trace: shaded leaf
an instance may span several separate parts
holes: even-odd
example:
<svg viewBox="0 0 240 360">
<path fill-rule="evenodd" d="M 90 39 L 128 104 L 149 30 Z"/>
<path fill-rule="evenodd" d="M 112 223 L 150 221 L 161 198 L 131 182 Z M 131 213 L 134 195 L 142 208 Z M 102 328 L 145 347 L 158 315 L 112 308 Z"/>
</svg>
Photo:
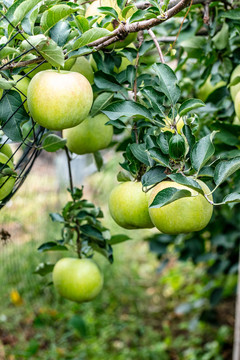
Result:
<svg viewBox="0 0 240 360">
<path fill-rule="evenodd" d="M 188 197 L 192 196 L 191 195 L 191 191 L 183 189 L 178 189 L 173 187 L 169 187 L 160 191 L 155 197 L 149 208 L 159 208 L 171 203 L 181 198 Z"/>
<path fill-rule="evenodd" d="M 177 84 L 178 80 L 175 74 L 171 68 L 168 65 L 160 63 L 162 64 L 154 64 L 153 66 L 153 70 L 156 71 L 160 81 L 158 85 L 159 85 L 160 90 L 165 94 L 173 106 L 179 99 L 181 93 L 179 88 Z"/>
<path fill-rule="evenodd" d="M 134 117 L 138 116 L 150 119 L 152 118 L 150 111 L 147 108 L 140 104 L 136 103 L 133 101 L 118 101 L 120 102 L 115 102 L 110 104 L 104 111 L 101 111 L 105 114 L 112 120 L 116 120 L 123 116 L 130 117 Z"/>
<path fill-rule="evenodd" d="M 215 131 L 210 134 L 204 137 L 197 142 L 195 144 L 193 148 L 190 156 L 192 165 L 195 170 L 199 172 L 200 170 L 208 161 L 213 155 L 215 151 L 215 150 L 214 146 L 212 142 L 214 137 L 217 132 Z"/>
<path fill-rule="evenodd" d="M 189 99 L 185 101 L 184 102 L 180 107 L 179 110 L 179 115 L 182 116 L 186 115 L 186 114 L 192 110 L 196 109 L 197 108 L 205 106 L 204 102 L 198 99 Z"/>
<path fill-rule="evenodd" d="M 215 169 L 214 176 L 214 181 L 217 186 L 218 186 L 222 183 L 235 172 L 240 169 L 240 157 L 238 157 L 231 160 L 219 162 Z"/>
<path fill-rule="evenodd" d="M 142 184 L 144 187 L 147 186 L 153 185 L 160 182 L 164 179 L 166 178 L 165 169 L 165 168 L 158 166 L 152 168 L 143 175 L 141 179 Z"/>
</svg>

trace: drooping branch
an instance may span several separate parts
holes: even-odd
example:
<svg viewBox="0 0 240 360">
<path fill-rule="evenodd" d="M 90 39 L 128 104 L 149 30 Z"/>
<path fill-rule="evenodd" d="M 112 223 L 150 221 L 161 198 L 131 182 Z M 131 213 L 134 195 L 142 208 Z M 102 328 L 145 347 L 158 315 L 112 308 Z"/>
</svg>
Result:
<svg viewBox="0 0 240 360">
<path fill-rule="evenodd" d="M 160 59 L 161 63 L 165 63 L 165 62 L 161 49 L 155 34 L 154 33 L 151 29 L 148 29 L 148 32 L 150 36 L 151 36 L 154 43 L 157 49 Z"/>
</svg>

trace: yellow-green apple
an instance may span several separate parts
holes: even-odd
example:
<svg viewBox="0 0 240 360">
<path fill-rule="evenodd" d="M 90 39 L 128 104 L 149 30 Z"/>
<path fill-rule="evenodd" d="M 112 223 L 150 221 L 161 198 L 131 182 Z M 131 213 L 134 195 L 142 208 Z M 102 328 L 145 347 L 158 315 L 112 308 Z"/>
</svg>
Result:
<svg viewBox="0 0 240 360">
<path fill-rule="evenodd" d="M 240 119 L 240 91 L 236 94 L 235 98 L 234 103 L 236 115 L 237 115 L 238 119 Z"/>
<path fill-rule="evenodd" d="M 6 176 L 1 176 L 0 179 L 0 200 L 2 200 L 11 193 L 12 189 L 13 189 L 16 179 L 15 177 L 6 175 Z M 2 171 L 6 169 L 7 168 L 3 169 L 3 168 L 5 164 L 11 169 L 13 170 L 14 168 L 13 162 L 4 154 L 0 152 L 0 171 L 1 175 L 2 175 Z"/>
<path fill-rule="evenodd" d="M 30 81 L 30 79 L 26 77 L 22 77 L 22 75 L 13 75 L 12 77 L 15 82 L 17 82 L 15 86 L 12 89 L 12 90 L 16 90 L 20 95 L 22 101 L 24 101 L 24 104 L 23 104 L 26 111 L 26 112 L 30 111 L 28 109 L 27 100 L 26 102 L 25 100 L 27 99 L 27 92 Z"/>
<path fill-rule="evenodd" d="M 93 84 L 94 80 L 94 75 L 92 67 L 89 62 L 85 57 L 81 56 L 82 57 L 75 58 L 71 58 L 66 61 L 64 67 L 65 70 L 68 70 L 73 72 L 77 72 L 81 74 L 86 77 L 90 84 Z"/>
<path fill-rule="evenodd" d="M 82 259 L 72 258 L 66 257 L 68 258 L 63 258 L 56 263 L 53 270 L 53 282 L 54 286 L 60 295 L 67 299 L 80 303 L 85 302 L 92 300 L 99 294 L 102 289 L 103 285 L 103 276 L 95 262 L 89 259 Z"/>
<path fill-rule="evenodd" d="M 240 90 L 240 82 L 237 83 L 237 84 L 230 87 L 230 90 L 231 96 L 233 100 L 234 101 L 237 94 Z M 231 75 L 230 82 L 230 83 L 233 82 L 234 79 L 239 76 L 240 78 L 240 65 L 238 65 L 233 71 Z"/>
<path fill-rule="evenodd" d="M 91 108 L 93 99 L 93 94 L 91 86 L 88 80 L 82 75 L 78 73 L 61 70 L 47 70 L 36 74 L 29 84 L 27 96 L 27 100 L 30 113 L 36 123 L 48 129 L 55 130 L 60 130 L 73 127 L 81 123 L 87 116 Z"/>
<path fill-rule="evenodd" d="M 198 98 L 205 102 L 211 93 L 217 89 L 226 85 L 226 82 L 222 81 L 221 81 L 214 85 L 211 82 L 211 75 L 209 75 L 209 76 L 204 84 L 202 85 L 197 93 Z"/>
<path fill-rule="evenodd" d="M 8 157 L 6 158 L 10 158 L 13 155 L 11 147 L 9 144 L 1 144 L 0 142 L 0 153 L 2 153 Z"/>
<path fill-rule="evenodd" d="M 75 127 L 63 131 L 63 137 L 67 139 L 67 146 L 70 151 L 79 155 L 88 153 L 92 153 L 105 148 L 109 145 L 112 139 L 113 133 L 113 129 L 112 125 L 104 125 L 110 120 L 107 116 L 103 114 L 99 114 L 93 117 L 88 116 L 82 123 Z"/>
<path fill-rule="evenodd" d="M 151 220 L 158 230 L 164 233 L 171 234 L 189 233 L 190 232 L 199 231 L 206 227 L 211 218 L 213 210 L 213 205 L 207 201 L 207 200 L 203 195 L 188 187 L 171 181 L 162 181 L 152 189 L 149 201 L 149 205 L 151 205 L 156 195 L 162 190 L 171 187 L 188 190 L 192 193 L 190 197 L 181 198 L 171 203 L 159 208 L 149 208 L 149 212 Z M 209 194 L 210 190 L 204 182 L 197 180 L 205 194 Z M 212 200 L 212 195 L 208 195 L 211 202 Z"/>
<path fill-rule="evenodd" d="M 94 0 L 89 6 L 86 11 L 85 16 L 86 18 L 91 16 L 95 16 L 99 15 L 98 23 L 100 23 L 106 15 L 99 12 L 98 7 L 104 7 L 102 6 L 112 7 L 117 12 L 118 16 L 118 21 L 115 20 L 106 26 L 106 27 L 109 31 L 113 31 L 119 25 L 121 21 L 125 21 L 137 10 L 135 7 L 129 10 L 126 15 L 127 16 L 123 17 L 122 12 L 118 5 L 116 0 Z M 107 48 L 112 49 L 117 49 L 124 48 L 134 41 L 136 40 L 137 34 L 138 33 L 130 33 L 125 39 L 121 40 L 118 41 L 108 46 Z"/>
<path fill-rule="evenodd" d="M 127 181 L 116 186 L 111 192 L 109 199 L 109 210 L 112 217 L 118 225 L 124 228 L 129 229 L 152 228 L 153 226 L 152 222 L 149 215 L 148 209 L 148 205 L 149 193 L 142 192 L 142 186 L 141 182 L 135 182 Z"/>
</svg>

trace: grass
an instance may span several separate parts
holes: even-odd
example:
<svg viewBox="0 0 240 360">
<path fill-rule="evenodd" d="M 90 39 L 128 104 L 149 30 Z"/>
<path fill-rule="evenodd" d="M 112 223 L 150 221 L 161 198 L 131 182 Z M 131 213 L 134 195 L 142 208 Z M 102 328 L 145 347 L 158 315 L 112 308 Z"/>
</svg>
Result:
<svg viewBox="0 0 240 360">
<path fill-rule="evenodd" d="M 159 264 L 154 255 L 150 253 L 146 242 L 142 241 L 146 233 L 142 231 L 125 231 L 132 236 L 132 240 L 114 247 L 115 264 L 111 265 L 98 254 L 95 259 L 103 270 L 105 281 L 103 292 L 92 303 L 76 304 L 59 297 L 49 283 L 51 278 L 33 274 L 34 269 L 42 261 L 54 262 L 64 254 L 53 252 L 39 254 L 36 249 L 41 242 L 59 238 L 60 227 L 50 221 L 48 213 L 59 210 L 67 199 L 66 192 L 56 192 L 57 185 L 51 168 L 45 170 L 46 175 L 39 180 L 42 170 L 41 166 L 37 166 L 22 188 L 17 194 L 10 205 L 1 211 L 1 225 L 12 234 L 12 240 L 6 245 L 1 245 L 0 262 L 1 294 L 0 313 L 0 358 L 11 360 L 19 359 L 48 360 L 68 359 L 77 360 L 97 360 L 101 359 L 122 360 L 222 360 L 231 358 L 232 327 L 229 318 L 233 302 L 226 303 L 225 309 L 226 319 L 220 318 L 217 327 L 197 320 L 206 303 L 207 288 L 209 281 L 202 267 L 195 267 L 190 263 L 179 263 L 174 259 L 163 273 L 156 272 Z M 94 198 L 97 203 L 102 206 L 106 215 L 105 223 L 113 233 L 125 232 L 112 222 L 107 212 L 106 197 L 115 182 L 113 174 L 118 168 L 116 162 L 109 162 L 103 175 L 96 174 L 89 178 L 85 189 L 87 196 Z"/>
</svg>

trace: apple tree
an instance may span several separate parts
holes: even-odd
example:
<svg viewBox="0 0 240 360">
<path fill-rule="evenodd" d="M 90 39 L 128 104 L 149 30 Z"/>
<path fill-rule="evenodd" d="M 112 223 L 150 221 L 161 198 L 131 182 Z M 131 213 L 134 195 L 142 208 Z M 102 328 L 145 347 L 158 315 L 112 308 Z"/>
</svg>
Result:
<svg viewBox="0 0 240 360">
<path fill-rule="evenodd" d="M 240 155 L 239 145 L 240 127 L 240 11 L 235 2 L 194 0 L 172 0 L 139 2 L 119 0 L 72 1 L 46 0 L 3 0 L 0 5 L 0 61 L 0 111 L 1 133 L 0 157 L 1 167 L 0 192 L 1 207 L 7 202 L 22 183 L 19 164 L 14 164 L 14 155 L 11 151 L 11 142 L 18 143 L 18 151 L 23 151 L 22 163 L 31 164 L 41 150 L 52 152 L 65 150 L 69 168 L 70 186 L 68 190 L 71 197 L 60 213 L 51 214 L 52 220 L 62 223 L 61 240 L 43 243 L 38 251 L 74 249 L 79 258 L 92 256 L 96 250 L 113 262 L 112 245 L 128 240 L 132 235 L 112 235 L 101 223 L 102 210 L 83 198 L 83 190 L 74 187 L 71 175 L 71 154 L 92 153 L 99 172 L 104 164 L 100 150 L 107 147 L 113 151 L 122 153 L 121 171 L 116 175 L 120 183 L 110 196 L 109 209 L 114 220 L 123 228 L 131 229 L 156 227 L 156 232 L 148 238 L 150 249 L 156 253 L 163 268 L 168 262 L 168 254 L 173 248 L 180 261 L 190 259 L 195 263 L 204 262 L 208 273 L 223 280 L 212 283 L 210 306 L 219 303 L 223 292 L 224 279 L 221 275 L 237 272 L 239 247 Z M 43 275 L 53 270 L 53 265 L 41 264 L 36 272 Z M 30 148 L 34 149 L 33 156 L 29 152 Z M 63 130 L 62 136 L 56 131 Z"/>
</svg>

